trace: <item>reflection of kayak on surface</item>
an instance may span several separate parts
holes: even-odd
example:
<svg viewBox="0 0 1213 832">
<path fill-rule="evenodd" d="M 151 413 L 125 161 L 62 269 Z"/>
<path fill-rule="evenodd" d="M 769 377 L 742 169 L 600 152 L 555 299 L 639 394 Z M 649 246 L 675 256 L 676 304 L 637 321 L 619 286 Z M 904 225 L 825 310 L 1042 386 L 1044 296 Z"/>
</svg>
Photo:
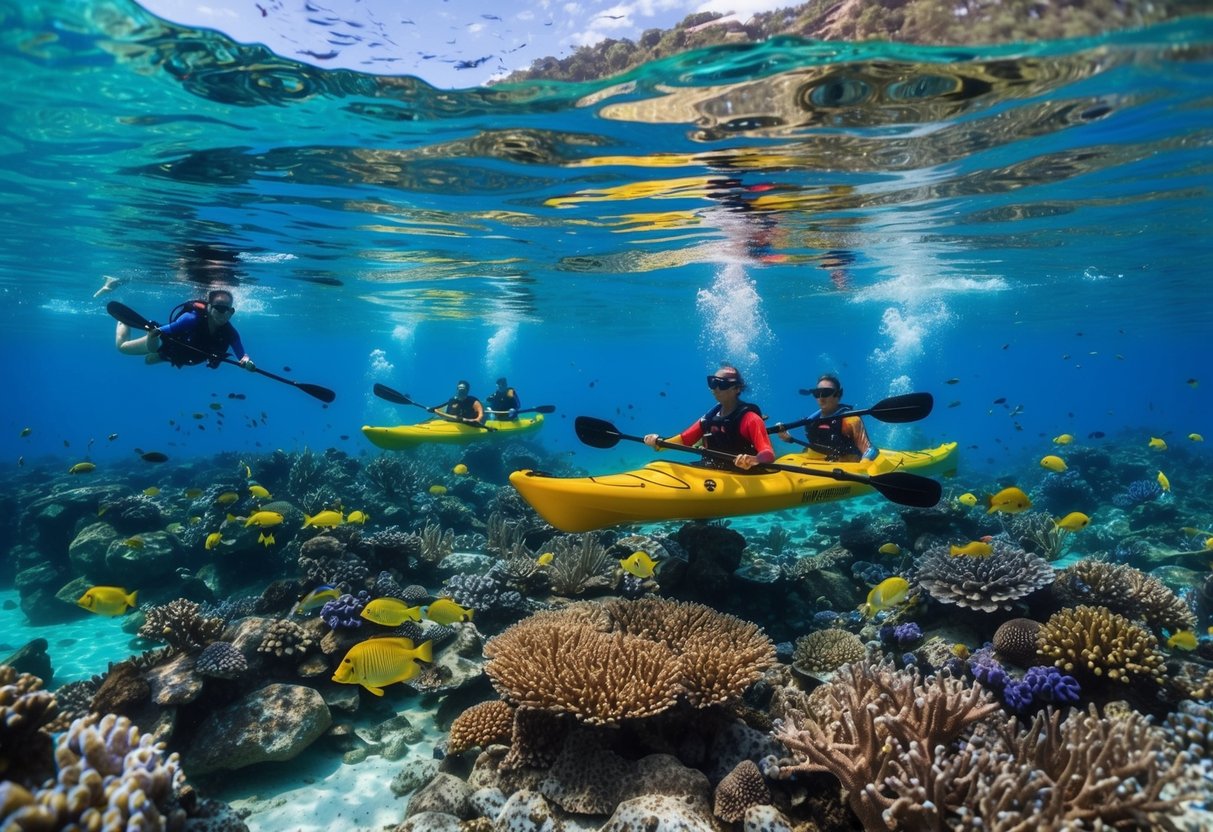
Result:
<svg viewBox="0 0 1213 832">
<path fill-rule="evenodd" d="M 762 513 L 840 500 L 872 493 L 873 489 L 865 484 L 781 471 L 761 474 L 745 473 L 661 460 L 632 471 L 595 477 L 562 478 L 528 470 L 513 472 L 509 481 L 546 521 L 565 532 L 582 532 L 625 523 L 711 518 Z M 901 471 L 924 475 L 953 473 L 957 465 L 956 442 L 921 451 L 882 451 L 875 463 L 827 462 L 815 452 L 791 454 L 778 458 L 777 463 L 872 475 Z"/>
<path fill-rule="evenodd" d="M 362 431 L 369 441 L 379 447 L 391 450 L 405 449 L 419 445 L 435 443 L 462 444 L 496 438 L 508 438 L 532 432 L 543 426 L 544 418 L 541 413 L 531 417 L 521 417 L 515 420 L 504 421 L 488 420 L 484 425 L 492 430 L 486 430 L 466 424 L 442 419 L 434 419 L 416 424 L 387 427 L 363 426 Z"/>
</svg>

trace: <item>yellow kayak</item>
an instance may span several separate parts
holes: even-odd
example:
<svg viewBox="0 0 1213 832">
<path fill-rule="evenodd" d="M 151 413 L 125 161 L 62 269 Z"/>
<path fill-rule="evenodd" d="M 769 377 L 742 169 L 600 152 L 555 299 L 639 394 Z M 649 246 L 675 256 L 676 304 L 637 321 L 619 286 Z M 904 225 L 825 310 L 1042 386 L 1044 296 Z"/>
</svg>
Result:
<svg viewBox="0 0 1213 832">
<path fill-rule="evenodd" d="M 583 532 L 621 524 L 682 519 L 706 519 L 768 512 L 846 499 L 872 493 L 874 488 L 860 483 L 786 472 L 750 474 L 662 460 L 632 471 L 596 477 L 560 478 L 530 470 L 514 471 L 509 481 L 546 521 L 564 532 Z M 957 464 L 956 442 L 921 451 L 882 451 L 874 463 L 828 462 L 812 451 L 781 456 L 776 463 L 857 474 L 876 475 L 900 471 L 923 475 L 946 475 L 954 472 Z"/>
<path fill-rule="evenodd" d="M 362 426 L 362 431 L 371 443 L 381 448 L 392 450 L 400 450 L 431 443 L 462 444 L 490 439 L 514 437 L 533 432 L 542 427 L 545 418 L 541 413 L 534 416 L 504 421 L 489 420 L 485 421 L 486 430 L 463 423 L 440 419 L 435 419 L 416 424 L 391 427 Z"/>
</svg>

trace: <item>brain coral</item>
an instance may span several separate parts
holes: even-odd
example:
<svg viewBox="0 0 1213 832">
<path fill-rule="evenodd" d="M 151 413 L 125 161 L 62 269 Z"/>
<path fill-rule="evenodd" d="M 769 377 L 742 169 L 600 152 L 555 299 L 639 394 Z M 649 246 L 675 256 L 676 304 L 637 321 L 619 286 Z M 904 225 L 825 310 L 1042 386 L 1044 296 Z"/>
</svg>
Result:
<svg viewBox="0 0 1213 832">
<path fill-rule="evenodd" d="M 538 613 L 516 624 L 485 644 L 486 672 L 501 695 L 510 703 L 569 714 L 586 724 L 616 724 L 625 718 L 647 717 L 671 708 L 680 697 L 698 708 L 736 699 L 774 663 L 774 646 L 757 626 L 701 605 L 649 598 L 636 601 L 580 602 L 555 611 Z"/>
<path fill-rule="evenodd" d="M 1015 618 L 1002 623 L 995 632 L 992 641 L 995 650 L 1002 658 L 1024 667 L 1030 666 L 1036 662 L 1038 635 L 1042 625 L 1037 621 L 1026 618 Z"/>
<path fill-rule="evenodd" d="M 505 701 L 496 700 L 480 703 L 469 708 L 455 718 L 450 727 L 448 747 L 448 753 L 457 754 L 474 747 L 485 748 L 492 744 L 509 744 L 513 732 L 514 710 Z"/>
<path fill-rule="evenodd" d="M 993 551 L 989 557 L 951 557 L 948 546 L 936 546 L 926 551 L 916 564 L 915 571 L 918 584 L 928 593 L 940 602 L 988 612 L 1011 609 L 1015 601 L 1054 581 L 1054 571 L 1045 560 L 1005 541 L 995 539 L 990 542 Z"/>
<path fill-rule="evenodd" d="M 1066 672 L 1107 678 L 1127 683 L 1139 677 L 1148 677 L 1162 683 L 1164 659 L 1157 651 L 1158 642 L 1155 636 L 1143 627 L 1103 607 L 1079 606 L 1064 609 L 1053 615 L 1042 627 L 1038 636 L 1038 652 Z"/>
</svg>

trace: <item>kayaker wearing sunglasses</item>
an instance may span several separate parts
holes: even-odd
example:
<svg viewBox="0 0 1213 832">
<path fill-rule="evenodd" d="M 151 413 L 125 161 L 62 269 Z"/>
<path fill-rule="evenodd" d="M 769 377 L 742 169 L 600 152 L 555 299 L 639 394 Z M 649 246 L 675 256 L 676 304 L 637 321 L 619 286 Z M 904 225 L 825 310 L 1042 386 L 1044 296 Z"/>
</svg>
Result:
<svg viewBox="0 0 1213 832">
<path fill-rule="evenodd" d="M 746 385 L 739 371 L 734 367 L 725 365 L 707 377 L 707 384 L 717 402 L 716 406 L 680 434 L 668 441 L 690 446 L 701 440 L 707 449 L 736 454 L 731 464 L 738 469 L 747 470 L 763 463 L 774 461 L 775 457 L 759 407 L 755 404 L 742 401 L 740 397 Z M 644 443 L 656 449 L 659 435 L 651 432 L 644 437 Z"/>
<path fill-rule="evenodd" d="M 804 427 L 810 448 L 823 454 L 831 461 L 843 461 L 874 460 L 880 451 L 872 444 L 860 417 L 846 415 L 853 407 L 840 401 L 843 391 L 839 378 L 832 374 L 823 374 L 819 378 L 816 385 L 810 392 L 815 398 L 820 409 L 806 419 L 812 420 Z M 786 430 L 778 434 L 784 441 L 791 441 L 791 436 Z"/>
<path fill-rule="evenodd" d="M 233 295 L 226 289 L 217 289 L 210 292 L 205 300 L 191 300 L 178 305 L 170 312 L 168 324 L 154 327 L 145 335 L 134 339 L 131 328 L 122 322 L 117 325 L 115 340 L 116 348 L 125 354 L 145 355 L 146 364 L 168 361 L 176 367 L 205 363 L 212 368 L 217 368 L 230 350 L 238 357 L 239 365 L 252 372 L 256 366 L 247 354 L 237 331 L 231 322 L 235 309 Z"/>
</svg>

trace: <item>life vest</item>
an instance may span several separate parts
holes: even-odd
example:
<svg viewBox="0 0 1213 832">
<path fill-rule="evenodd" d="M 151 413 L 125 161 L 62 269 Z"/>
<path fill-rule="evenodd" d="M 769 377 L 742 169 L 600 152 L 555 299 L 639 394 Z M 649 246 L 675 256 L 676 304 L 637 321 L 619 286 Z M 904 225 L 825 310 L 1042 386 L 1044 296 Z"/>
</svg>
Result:
<svg viewBox="0 0 1213 832">
<path fill-rule="evenodd" d="M 461 419 L 473 419 L 476 415 L 474 404 L 479 401 L 476 397 L 469 395 L 461 400 L 457 398 L 453 397 L 449 400 L 444 407 L 446 413 L 457 417 Z"/>
<path fill-rule="evenodd" d="M 194 312 L 198 317 L 206 319 L 207 315 L 208 301 L 199 299 L 194 299 L 183 302 L 175 307 L 170 311 L 169 318 L 170 323 L 174 322 L 187 312 Z"/>
<path fill-rule="evenodd" d="M 738 406 L 727 416 L 721 416 L 721 406 L 717 405 L 700 419 L 703 445 L 710 450 L 733 454 L 756 454 L 757 450 L 749 440 L 741 434 L 740 427 L 743 416 L 750 412 L 758 413 L 761 418 L 761 408 L 753 403 L 739 402 Z"/>
<path fill-rule="evenodd" d="M 849 457 L 859 458 L 861 454 L 853 440 L 843 432 L 843 422 L 848 413 L 855 409 L 849 404 L 840 404 L 838 410 L 829 417 L 813 417 L 813 421 L 805 427 L 806 437 L 811 449 L 823 454 L 830 460 L 834 461 Z"/>
<path fill-rule="evenodd" d="M 498 411 L 507 411 L 517 407 L 518 399 L 514 388 L 511 387 L 504 391 L 497 391 L 488 397 L 488 403 L 491 410 Z"/>
<path fill-rule="evenodd" d="M 207 311 L 208 301 L 195 298 L 179 304 L 170 311 L 169 322 L 174 322 L 187 313 L 194 313 L 199 322 L 187 332 L 163 339 L 158 354 L 177 368 L 205 363 L 213 368 L 220 365 L 208 355 L 226 356 L 232 341 L 232 328 L 229 322 L 217 328 L 213 334 L 210 330 Z M 190 349 L 182 344 L 197 348 Z M 205 354 L 196 351 L 201 349 Z"/>
</svg>

